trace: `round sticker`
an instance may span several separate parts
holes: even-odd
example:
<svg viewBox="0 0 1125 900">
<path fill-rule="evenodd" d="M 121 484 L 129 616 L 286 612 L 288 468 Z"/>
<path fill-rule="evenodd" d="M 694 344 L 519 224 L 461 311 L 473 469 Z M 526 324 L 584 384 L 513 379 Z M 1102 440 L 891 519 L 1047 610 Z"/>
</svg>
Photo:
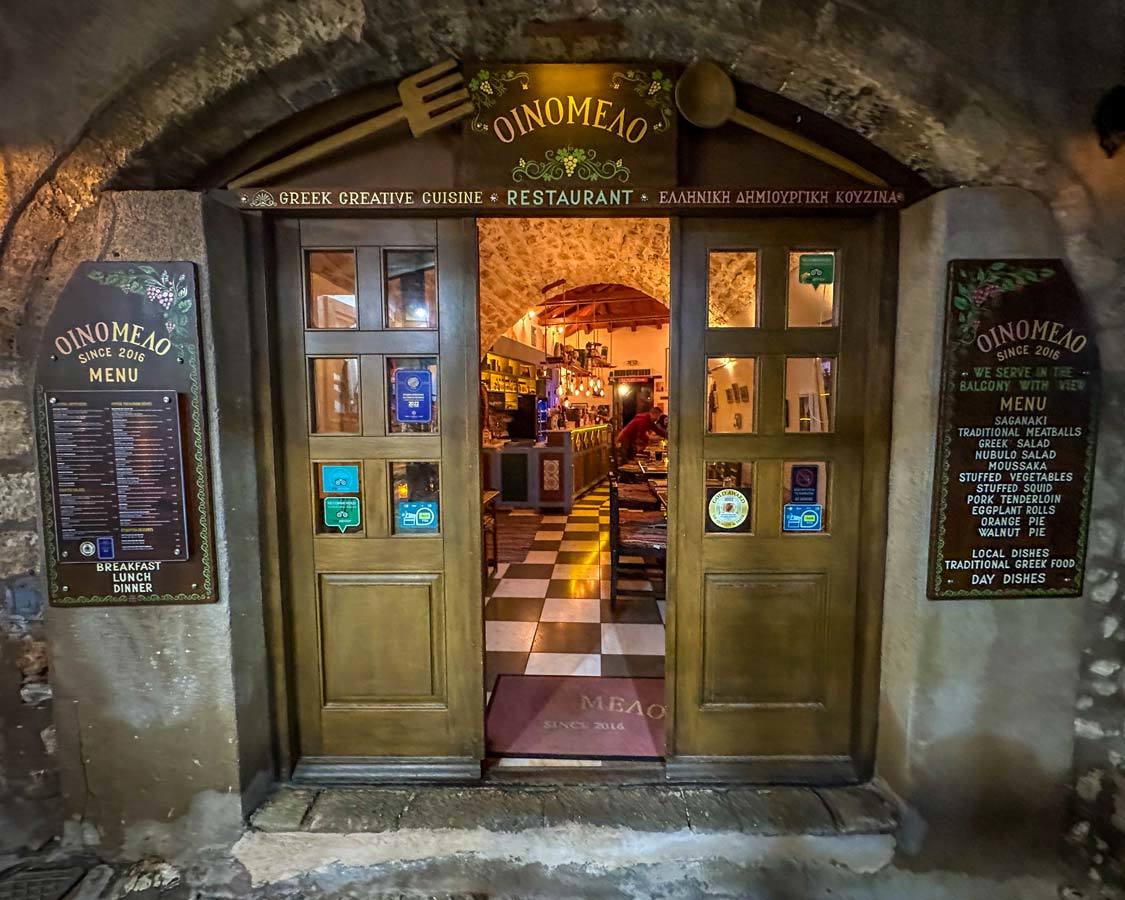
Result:
<svg viewBox="0 0 1125 900">
<path fill-rule="evenodd" d="M 722 489 L 715 493 L 709 502 L 708 511 L 711 521 L 720 528 L 729 529 L 737 528 L 745 522 L 749 514 L 749 503 L 746 497 L 742 492 L 732 489 Z"/>
<path fill-rule="evenodd" d="M 86 557 L 91 557 L 95 555 L 97 549 L 93 541 L 84 541 L 80 544 L 79 549 L 81 554 Z"/>
</svg>

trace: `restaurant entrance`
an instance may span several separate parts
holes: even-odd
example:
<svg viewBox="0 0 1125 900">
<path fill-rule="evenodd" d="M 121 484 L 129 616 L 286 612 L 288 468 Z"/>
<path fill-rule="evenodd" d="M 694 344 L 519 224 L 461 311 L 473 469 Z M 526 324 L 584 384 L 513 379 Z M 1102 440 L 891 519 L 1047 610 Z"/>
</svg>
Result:
<svg viewBox="0 0 1125 900">
<path fill-rule="evenodd" d="M 488 756 L 484 709 L 499 675 L 533 675 L 531 662 L 600 667 L 569 674 L 664 679 L 657 695 L 586 697 L 605 729 L 639 709 L 658 721 L 659 752 L 604 752 L 604 758 L 665 759 L 655 776 L 689 780 L 854 781 L 868 776 L 872 765 L 889 392 L 889 312 L 881 287 L 883 232 L 881 219 L 699 219 L 651 219 L 665 227 L 669 327 L 649 332 L 665 365 L 644 374 L 669 414 L 666 456 L 644 453 L 641 474 L 662 462 L 668 486 L 650 491 L 663 538 L 662 585 L 653 577 L 621 578 L 615 567 L 626 558 L 619 496 L 651 490 L 631 477 L 637 462 L 614 448 L 612 390 L 647 369 L 637 351 L 601 355 L 611 335 L 561 318 L 518 349 L 518 322 L 488 323 L 491 260 L 485 240 L 490 219 L 277 219 L 276 371 L 283 406 L 289 680 L 295 706 L 296 780 L 475 779 Z M 520 313 L 530 319 L 583 305 L 570 289 L 594 287 L 592 309 L 631 308 L 603 285 L 550 285 Z M 647 580 L 655 619 L 632 622 L 613 618 L 627 589 Z M 534 515 L 536 522 L 520 560 L 500 558 L 498 547 Z M 658 627 L 663 647 L 626 648 L 622 625 Z M 569 625 L 586 626 L 589 648 L 547 647 Z M 490 646 L 485 634 L 521 629 L 527 647 Z M 506 403 L 508 376 L 518 396 L 521 376 L 540 403 Z M 520 672 L 497 672 L 495 653 L 521 657 Z M 502 756 L 593 758 L 599 754 L 555 753 L 548 749 Z M 538 605 L 536 616 L 491 614 L 521 605 Z M 487 444 L 513 423 L 531 433 Z M 490 356 L 514 360 L 513 373 L 494 369 Z M 594 583 L 591 596 L 575 594 L 582 581 Z M 557 729 L 561 719 L 549 718 L 534 727 Z M 596 621 L 570 607 L 598 610 Z"/>
</svg>

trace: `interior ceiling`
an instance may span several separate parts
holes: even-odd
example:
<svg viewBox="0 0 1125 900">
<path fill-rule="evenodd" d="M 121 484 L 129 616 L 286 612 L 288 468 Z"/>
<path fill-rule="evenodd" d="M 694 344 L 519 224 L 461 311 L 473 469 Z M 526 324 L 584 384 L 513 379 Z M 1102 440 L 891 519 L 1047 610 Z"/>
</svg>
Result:
<svg viewBox="0 0 1125 900">
<path fill-rule="evenodd" d="M 564 336 L 595 329 L 635 328 L 645 326 L 659 326 L 669 323 L 669 307 L 644 292 L 623 284 L 603 283 L 581 286 L 548 295 L 538 306 L 539 324 L 562 326 Z"/>
<path fill-rule="evenodd" d="M 479 218 L 479 269 L 482 351 L 490 347 L 497 337 L 545 300 L 544 287 L 555 285 L 549 296 L 574 289 L 600 285 L 626 286 L 667 308 L 670 295 L 669 220 L 660 218 Z"/>
</svg>

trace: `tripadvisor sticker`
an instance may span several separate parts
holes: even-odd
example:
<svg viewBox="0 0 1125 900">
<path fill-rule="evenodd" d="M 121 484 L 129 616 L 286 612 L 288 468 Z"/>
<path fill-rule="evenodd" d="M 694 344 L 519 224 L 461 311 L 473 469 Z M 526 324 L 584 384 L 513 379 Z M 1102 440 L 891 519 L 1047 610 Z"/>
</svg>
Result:
<svg viewBox="0 0 1125 900">
<path fill-rule="evenodd" d="M 358 528 L 361 524 L 360 502 L 358 497 L 325 497 L 324 502 L 324 525 L 329 528 L 338 528 L 341 533 L 345 532 L 348 528 Z"/>
<path fill-rule="evenodd" d="M 745 495 L 740 491 L 728 488 L 717 491 L 711 498 L 708 505 L 708 513 L 712 523 L 722 529 L 729 530 L 737 528 L 745 522 L 749 514 L 749 503 Z"/>
</svg>

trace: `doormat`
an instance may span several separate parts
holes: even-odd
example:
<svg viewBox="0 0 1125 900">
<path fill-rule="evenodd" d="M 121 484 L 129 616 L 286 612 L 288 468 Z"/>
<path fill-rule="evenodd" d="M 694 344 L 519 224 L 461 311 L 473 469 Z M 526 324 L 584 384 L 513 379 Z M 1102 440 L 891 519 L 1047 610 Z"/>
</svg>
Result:
<svg viewBox="0 0 1125 900">
<path fill-rule="evenodd" d="M 504 757 L 568 758 L 634 760 L 662 758 L 665 748 L 665 703 L 663 678 L 627 678 L 537 675 L 500 675 L 490 698 L 486 718 L 486 744 L 489 755 Z"/>
</svg>

